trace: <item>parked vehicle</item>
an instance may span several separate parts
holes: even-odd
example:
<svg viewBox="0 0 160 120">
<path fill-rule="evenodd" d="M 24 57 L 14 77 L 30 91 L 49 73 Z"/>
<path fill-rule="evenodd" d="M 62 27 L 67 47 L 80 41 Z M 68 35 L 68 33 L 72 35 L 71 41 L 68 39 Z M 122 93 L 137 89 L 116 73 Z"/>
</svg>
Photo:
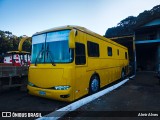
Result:
<svg viewBox="0 0 160 120">
<path fill-rule="evenodd" d="M 20 51 L 11 51 L 7 52 L 6 56 L 4 58 L 4 63 L 0 63 L 0 90 L 7 89 L 5 88 L 17 87 L 21 87 L 22 89 L 26 89 L 28 73 L 28 68 L 30 64 L 30 53 L 25 51 L 22 51 L 22 49 L 17 49 Z M 25 38 L 24 40 L 23 38 L 21 42 L 20 40 L 19 47 L 24 44 L 21 43 L 24 42 Z"/>
<path fill-rule="evenodd" d="M 128 75 L 129 71 L 129 62 L 128 49 L 125 47 L 111 40 L 97 34 L 85 28 L 77 26 L 65 26 L 63 27 L 55 28 L 40 32 L 38 32 L 32 36 L 32 45 L 31 64 L 29 68 L 29 74 L 28 89 L 30 94 L 43 97 L 64 101 L 69 101 L 67 102 L 73 101 L 87 94 L 92 94 L 98 91 L 103 87 L 110 83 L 119 79 L 124 79 L 124 77 Z"/>
<path fill-rule="evenodd" d="M 9 63 L 14 65 L 15 66 L 21 66 L 28 65 L 29 67 L 30 63 L 30 54 L 26 54 L 24 53 L 22 54 L 21 52 L 21 56 L 19 53 L 15 53 L 15 55 L 14 53 L 12 57 L 12 54 L 7 54 L 4 58 L 4 63 L 7 64 Z M 13 56 L 13 60 L 12 58 Z"/>
</svg>

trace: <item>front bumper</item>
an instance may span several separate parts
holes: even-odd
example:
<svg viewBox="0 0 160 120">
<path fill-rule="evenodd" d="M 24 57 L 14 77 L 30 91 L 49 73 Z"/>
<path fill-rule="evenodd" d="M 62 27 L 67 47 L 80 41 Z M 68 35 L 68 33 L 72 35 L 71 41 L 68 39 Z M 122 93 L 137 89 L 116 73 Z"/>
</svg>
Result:
<svg viewBox="0 0 160 120">
<path fill-rule="evenodd" d="M 28 85 L 27 87 L 29 91 L 29 94 L 42 97 L 46 98 L 53 99 L 61 101 L 72 102 L 74 100 L 73 95 L 71 89 L 73 88 L 70 88 L 66 90 L 58 90 L 46 89 L 34 87 Z"/>
</svg>

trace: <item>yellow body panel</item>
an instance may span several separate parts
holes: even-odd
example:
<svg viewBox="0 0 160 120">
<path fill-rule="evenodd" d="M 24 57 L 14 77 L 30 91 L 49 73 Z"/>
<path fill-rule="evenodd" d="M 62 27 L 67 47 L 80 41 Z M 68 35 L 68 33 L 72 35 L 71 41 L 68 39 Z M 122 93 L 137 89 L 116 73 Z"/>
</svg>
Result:
<svg viewBox="0 0 160 120">
<path fill-rule="evenodd" d="M 72 64 L 63 65 L 59 65 L 53 66 L 49 64 L 47 65 L 41 64 L 43 65 L 36 65 L 38 66 L 31 65 L 29 69 L 29 82 L 31 82 L 37 87 L 33 87 L 28 85 L 29 93 L 33 95 L 49 98 L 54 99 L 60 100 L 64 100 L 64 97 L 63 99 L 59 96 L 62 95 L 69 95 L 70 97 L 64 101 L 71 101 L 75 100 L 72 98 L 74 97 L 72 92 L 74 88 L 73 84 L 74 72 L 75 71 Z M 60 86 L 62 85 L 66 85 L 73 86 L 72 88 L 71 86 L 69 90 L 54 90 L 53 87 L 56 86 Z M 40 91 L 45 91 L 46 93 L 46 95 L 44 96 L 37 93 Z"/>
<path fill-rule="evenodd" d="M 125 58 L 125 53 L 126 51 L 128 57 L 128 50 L 127 48 L 101 36 L 86 29 L 81 27 L 70 26 L 66 27 L 63 27 L 41 32 L 40 33 L 59 30 L 68 29 L 73 29 L 77 31 L 77 35 L 75 38 L 75 42 L 82 43 L 85 45 L 86 60 L 86 64 L 82 65 L 76 65 L 75 62 L 75 57 L 72 63 L 64 64 L 56 64 L 56 66 L 52 66 L 51 64 L 37 64 L 37 66 L 33 65 L 32 63 L 29 69 L 29 82 L 33 83 L 36 86 L 32 86 L 28 85 L 29 93 L 33 95 L 64 101 L 72 101 L 77 99 L 87 94 L 88 94 L 90 80 L 93 74 L 96 73 L 98 74 L 100 81 L 100 87 L 102 87 L 112 82 L 121 78 L 121 74 L 122 70 L 126 70 L 126 75 L 129 73 L 128 68 L 129 60 Z M 87 46 L 87 41 L 98 43 L 99 45 L 100 56 L 95 58 L 96 57 L 88 57 Z M 66 90 L 56 90 L 52 89 L 52 87 L 57 86 L 64 86 L 70 86 L 70 88 Z M 107 50 L 107 46 L 112 47 L 112 56 L 108 56 Z M 45 95 L 40 95 L 39 92 L 41 91 L 45 91 Z M 66 98 L 62 98 L 61 95 L 68 95 L 70 96 Z M 119 55 L 117 54 L 117 50 L 119 50 Z M 75 55 L 75 50 L 74 52 L 74 57 Z"/>
</svg>

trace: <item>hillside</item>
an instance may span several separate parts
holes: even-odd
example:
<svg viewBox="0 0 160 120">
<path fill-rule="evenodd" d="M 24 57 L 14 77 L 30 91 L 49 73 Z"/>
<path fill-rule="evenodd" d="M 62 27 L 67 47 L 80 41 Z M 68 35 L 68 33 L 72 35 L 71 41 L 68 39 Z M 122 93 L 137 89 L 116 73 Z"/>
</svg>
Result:
<svg viewBox="0 0 160 120">
<path fill-rule="evenodd" d="M 146 10 L 138 15 L 137 17 L 133 16 L 130 16 L 124 19 L 118 23 L 116 27 L 109 28 L 106 32 L 105 35 L 105 37 L 109 38 L 114 37 L 121 36 L 132 35 L 134 34 L 134 30 L 141 26 L 149 21 L 154 20 L 152 19 L 160 18 L 160 5 L 158 5 L 152 8 L 153 9 L 146 11 L 148 10 Z"/>
</svg>

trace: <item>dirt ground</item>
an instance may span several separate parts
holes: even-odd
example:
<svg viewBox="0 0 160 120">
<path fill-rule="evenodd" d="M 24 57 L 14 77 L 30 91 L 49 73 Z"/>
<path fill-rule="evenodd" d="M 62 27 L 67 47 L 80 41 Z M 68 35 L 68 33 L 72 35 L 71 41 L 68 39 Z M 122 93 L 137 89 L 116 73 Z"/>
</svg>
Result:
<svg viewBox="0 0 160 120">
<path fill-rule="evenodd" d="M 155 77 L 155 73 L 153 72 L 137 72 L 137 74 L 135 78 L 130 80 L 126 83 L 120 87 L 109 93 L 93 101 L 86 105 L 85 105 L 78 109 L 76 111 L 73 115 L 75 117 L 65 117 L 61 119 L 65 119 L 82 120 L 80 119 L 87 120 L 102 120 L 107 119 L 112 120 L 119 120 L 124 119 L 126 120 L 131 119 L 135 120 L 140 119 L 144 119 L 144 118 L 148 120 L 160 119 L 160 89 L 159 80 Z M 143 117 L 145 116 L 138 117 L 139 112 L 142 116 L 143 115 L 151 113 L 153 116 L 148 117 L 148 116 Z"/>
</svg>

